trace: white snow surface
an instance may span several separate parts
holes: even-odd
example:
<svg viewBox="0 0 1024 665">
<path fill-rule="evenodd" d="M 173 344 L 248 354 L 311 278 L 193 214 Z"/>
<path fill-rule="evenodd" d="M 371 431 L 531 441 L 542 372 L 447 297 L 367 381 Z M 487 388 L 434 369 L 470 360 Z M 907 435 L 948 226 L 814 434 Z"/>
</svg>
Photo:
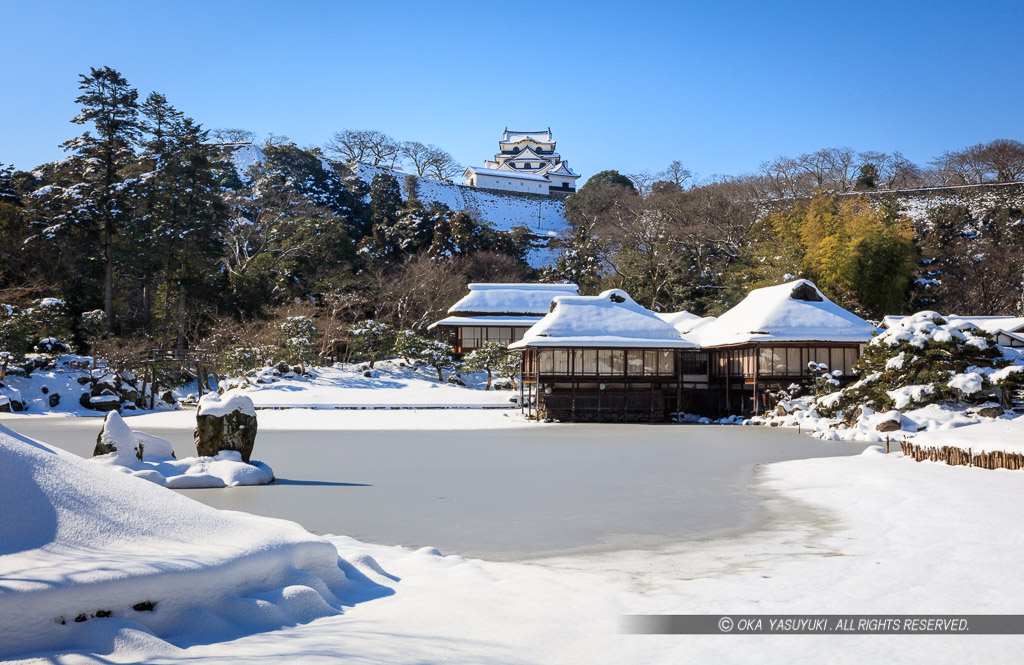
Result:
<svg viewBox="0 0 1024 665">
<path fill-rule="evenodd" d="M 108 653 L 121 645 L 188 644 L 225 640 L 261 630 L 269 630 L 340 613 L 346 597 L 365 595 L 369 586 L 345 575 L 333 546 L 291 522 L 212 509 L 159 486 L 123 475 L 34 441 L 0 426 L 0 567 L 0 659 L 28 652 L 55 651 L 72 648 Z M 132 608 L 141 603 L 154 603 L 152 611 Z"/>
<path fill-rule="evenodd" d="M 106 417 L 100 437 L 103 442 L 115 447 L 114 452 L 91 458 L 92 462 L 105 466 L 110 469 L 175 489 L 188 488 L 216 488 L 244 485 L 263 485 L 274 480 L 273 470 L 264 463 L 252 459 L 249 464 L 243 461 L 239 452 L 227 450 L 221 451 L 214 457 L 190 457 L 179 460 L 174 458 L 172 444 L 165 439 L 142 432 L 133 431 L 116 411 L 110 411 Z"/>
<path fill-rule="evenodd" d="M 681 332 L 687 332 L 698 321 L 702 319 L 700 316 L 684 310 L 677 312 L 655 312 L 656 316 L 675 327 Z"/>
<path fill-rule="evenodd" d="M 410 365 L 401 359 L 378 361 L 373 370 L 364 370 L 365 364 L 350 363 L 312 369 L 307 376 L 275 377 L 265 372 L 266 384 L 251 384 L 249 388 L 228 390 L 224 395 L 243 394 L 251 399 L 256 409 L 294 408 L 317 409 L 437 409 L 462 408 L 510 408 L 515 405 L 509 400 L 518 396 L 518 391 L 502 390 L 484 390 L 487 376 L 483 373 L 463 374 L 464 386 L 438 382 L 436 371 L 430 367 Z M 260 428 L 264 426 L 264 414 L 260 412 Z M 371 377 L 364 376 L 365 371 L 370 371 Z"/>
<path fill-rule="evenodd" d="M 448 314 L 469 313 L 492 314 L 533 314 L 542 316 L 548 313 L 553 299 L 559 296 L 578 296 L 578 285 L 572 284 L 509 283 L 472 283 L 468 285 L 469 293 L 458 301 L 448 309 Z"/>
<path fill-rule="evenodd" d="M 234 412 L 240 412 L 246 415 L 256 416 L 255 408 L 253 402 L 248 396 L 237 393 L 229 393 L 222 396 L 214 393 L 209 393 L 200 398 L 197 416 L 207 416 L 222 417 Z"/>
<path fill-rule="evenodd" d="M 1001 418 L 978 423 L 970 426 L 952 429 L 926 431 L 919 434 L 914 438 L 914 443 L 923 446 L 940 448 L 944 446 L 957 447 L 966 450 L 970 449 L 973 453 L 1000 451 L 1020 454 L 1024 454 L 1024 415 L 1011 418 Z"/>
<path fill-rule="evenodd" d="M 812 282 L 803 279 L 751 291 L 745 299 L 713 321 L 692 329 L 688 337 L 698 342 L 702 347 L 735 344 L 753 341 L 813 341 L 868 342 L 877 329 L 870 323 L 838 306 L 823 295 Z M 820 301 L 794 299 L 793 292 L 800 287 L 811 288 L 821 297 Z"/>
<path fill-rule="evenodd" d="M 524 333 L 523 339 L 510 345 L 511 350 L 532 346 L 593 346 L 671 348 L 696 348 L 696 344 L 682 338 L 678 330 L 653 312 L 635 303 L 626 292 L 618 289 L 610 289 L 597 296 L 559 296 L 554 299 L 554 309 Z"/>
<path fill-rule="evenodd" d="M 341 536 L 330 538 L 350 576 L 339 591 L 357 602 L 315 621 L 261 633 L 211 618 L 205 611 L 181 619 L 175 642 L 131 615 L 60 626 L 43 613 L 42 638 L 73 631 L 67 642 L 46 648 L 78 650 L 44 662 L 71 664 L 103 662 L 192 663 L 339 662 L 413 664 L 423 663 L 496 664 L 548 663 L 575 664 L 756 662 L 771 665 L 818 662 L 858 665 L 865 663 L 1017 662 L 1024 636 L 766 635 L 651 636 L 623 634 L 623 614 L 1018 614 L 1024 612 L 1024 578 L 992 573 L 1012 568 L 1024 543 L 1024 528 L 992 506 L 1019 505 L 1024 496 L 1020 474 L 914 462 L 870 448 L 861 456 L 788 462 L 762 467 L 757 480 L 773 517 L 752 533 L 648 550 L 641 549 L 513 563 L 470 560 L 426 546 L 416 549 L 366 544 Z M 243 594 L 251 600 L 243 605 L 235 588 L 221 606 L 270 625 L 270 609 L 287 594 Z M 73 606 L 73 586 L 54 585 L 54 607 Z M 224 539 L 197 540 L 191 545 L 200 558 L 217 558 L 211 550 Z M 278 523 L 231 513 L 221 517 L 233 526 Z M 163 582 L 188 582 L 191 572 L 165 571 Z M 237 566 L 254 578 L 261 569 L 244 556 Z M 247 543 L 267 536 L 265 530 L 238 534 Z M 134 552 L 143 548 L 130 531 L 123 542 Z M 209 535 L 194 524 L 183 539 Z M 230 562 L 218 571 L 226 578 L 237 565 Z M 13 607 L 12 599 L 0 593 L 0 607 Z M 155 621 L 169 602 L 142 620 Z M 33 598 L 18 590 L 15 601 Z"/>
</svg>

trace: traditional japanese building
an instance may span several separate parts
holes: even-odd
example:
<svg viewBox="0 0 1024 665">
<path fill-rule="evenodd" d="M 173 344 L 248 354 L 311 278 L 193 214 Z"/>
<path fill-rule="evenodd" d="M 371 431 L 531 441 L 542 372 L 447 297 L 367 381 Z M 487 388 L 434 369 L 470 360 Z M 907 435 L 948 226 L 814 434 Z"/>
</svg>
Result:
<svg viewBox="0 0 1024 665">
<path fill-rule="evenodd" d="M 684 388 L 689 381 L 689 388 L 706 387 L 706 362 L 703 374 L 690 362 L 696 355 L 697 345 L 684 339 L 676 328 L 633 301 L 625 291 L 609 289 L 598 296 L 559 296 L 552 301 L 550 312 L 508 348 L 522 351 L 521 397 L 531 417 L 572 421 L 642 421 L 665 420 L 678 410 Z"/>
<path fill-rule="evenodd" d="M 436 331 L 451 343 L 456 353 L 467 353 L 489 342 L 498 342 L 508 345 L 521 339 L 526 330 L 541 320 L 549 312 L 553 298 L 560 296 L 578 296 L 578 287 L 573 284 L 495 283 L 469 283 L 469 293 L 449 308 L 447 317 L 432 324 L 428 329 Z"/>
<path fill-rule="evenodd" d="M 568 194 L 575 191 L 575 182 L 580 176 L 574 172 L 556 151 L 556 143 L 552 138 L 550 128 L 540 132 L 521 132 L 509 131 L 506 127 L 499 145 L 499 151 L 492 160 L 485 161 L 482 167 L 468 167 L 463 176 L 468 186 L 540 194 Z"/>
<path fill-rule="evenodd" d="M 798 280 L 788 283 L 753 290 L 743 301 L 716 319 L 681 322 L 679 326 L 684 337 L 698 344 L 709 360 L 709 391 L 691 396 L 696 412 L 711 414 L 758 414 L 773 405 L 772 394 L 807 379 L 809 362 L 825 364 L 841 383 L 854 379 L 853 364 L 859 357 L 862 348 L 878 330 L 874 325 L 833 303 L 809 280 Z"/>
<path fill-rule="evenodd" d="M 773 393 L 809 379 L 809 363 L 825 364 L 841 383 L 854 379 L 853 364 L 877 330 L 872 324 L 831 302 L 809 281 L 801 280 L 752 291 L 744 300 L 718 318 L 697 316 L 686 312 L 656 314 L 635 303 L 623 290 L 609 290 L 598 296 L 559 296 L 553 300 L 550 312 L 508 347 L 522 352 L 521 396 L 529 416 L 570 421 L 666 420 L 679 411 L 716 417 L 727 415 L 755 415 L 774 405 Z"/>
</svg>

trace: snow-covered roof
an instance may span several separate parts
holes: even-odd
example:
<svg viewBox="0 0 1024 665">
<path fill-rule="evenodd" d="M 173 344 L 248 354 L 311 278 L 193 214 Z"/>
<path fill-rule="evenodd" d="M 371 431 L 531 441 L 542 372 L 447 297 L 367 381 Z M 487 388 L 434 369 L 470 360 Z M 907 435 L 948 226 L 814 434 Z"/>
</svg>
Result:
<svg viewBox="0 0 1024 665">
<path fill-rule="evenodd" d="M 554 299 L 553 308 L 542 320 L 524 333 L 523 339 L 510 345 L 510 350 L 538 346 L 678 348 L 696 348 L 696 344 L 684 339 L 676 329 L 653 312 L 635 303 L 625 291 L 611 288 L 597 296 L 559 296 Z"/>
<path fill-rule="evenodd" d="M 506 128 L 503 133 L 502 142 L 508 142 L 512 143 L 527 140 L 532 140 L 539 143 L 545 143 L 552 142 L 551 131 L 550 127 L 543 131 L 511 131 Z"/>
<path fill-rule="evenodd" d="M 655 314 L 664 321 L 674 327 L 681 332 L 685 332 L 689 330 L 691 324 L 696 321 L 700 321 L 701 317 L 684 310 L 677 312 L 656 312 Z"/>
<path fill-rule="evenodd" d="M 540 321 L 544 317 L 540 315 L 495 315 L 455 316 L 447 317 L 428 326 L 428 331 L 440 326 L 449 327 L 472 326 L 504 326 L 529 327 Z"/>
<path fill-rule="evenodd" d="M 496 315 L 529 315 L 542 316 L 548 313 L 553 299 L 558 296 L 577 296 L 579 287 L 574 284 L 504 283 L 469 283 L 469 293 L 449 308 L 448 314 L 465 316 L 485 314 Z"/>
<path fill-rule="evenodd" d="M 579 177 L 568 165 L 568 163 L 564 161 L 560 161 L 555 165 L 550 168 L 547 172 L 553 174 L 575 177 Z"/>
<path fill-rule="evenodd" d="M 546 177 L 532 173 L 526 172 L 521 172 L 510 169 L 495 169 L 480 167 L 474 167 L 470 166 L 465 170 L 464 175 L 471 172 L 480 175 L 515 178 L 547 182 L 549 181 Z"/>
<path fill-rule="evenodd" d="M 550 157 L 545 155 L 545 156 L 538 155 L 532 148 L 526 147 L 516 155 L 508 159 L 507 161 L 549 161 Z"/>
<path fill-rule="evenodd" d="M 871 323 L 840 307 L 824 296 L 813 283 L 807 280 L 797 280 L 787 283 L 753 290 L 745 299 L 712 322 L 692 329 L 686 336 L 697 341 L 703 347 L 723 346 L 750 342 L 797 341 L 838 342 L 868 342 L 877 330 Z"/>
<path fill-rule="evenodd" d="M 967 321 L 990 333 L 999 331 L 1014 332 L 1024 332 L 1024 317 L 998 316 L 971 316 L 949 315 L 943 317 L 950 323 L 957 321 Z M 895 326 L 907 317 L 891 315 L 883 318 L 881 327 L 887 329 Z"/>
</svg>

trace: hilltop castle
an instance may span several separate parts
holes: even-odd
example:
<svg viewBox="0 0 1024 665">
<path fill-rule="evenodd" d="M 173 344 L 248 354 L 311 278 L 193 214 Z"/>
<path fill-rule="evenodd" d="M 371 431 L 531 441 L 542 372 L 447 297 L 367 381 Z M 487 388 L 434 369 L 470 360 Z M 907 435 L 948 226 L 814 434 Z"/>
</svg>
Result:
<svg viewBox="0 0 1024 665">
<path fill-rule="evenodd" d="M 556 142 L 552 139 L 550 126 L 546 131 L 532 132 L 510 131 L 506 128 L 499 144 L 499 151 L 492 160 L 485 161 L 483 167 L 468 167 L 463 175 L 467 186 L 526 193 L 549 194 L 567 194 L 575 192 L 575 182 L 580 176 L 571 170 L 568 165 L 555 150 Z"/>
</svg>

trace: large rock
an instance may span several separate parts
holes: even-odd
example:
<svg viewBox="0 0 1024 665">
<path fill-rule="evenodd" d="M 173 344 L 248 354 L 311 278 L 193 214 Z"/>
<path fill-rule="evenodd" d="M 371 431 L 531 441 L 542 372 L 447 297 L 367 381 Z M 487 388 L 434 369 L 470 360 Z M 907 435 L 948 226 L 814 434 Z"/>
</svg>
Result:
<svg viewBox="0 0 1024 665">
<path fill-rule="evenodd" d="M 252 401 L 249 397 L 237 394 L 220 396 L 215 394 L 207 394 L 200 400 L 197 415 L 197 424 L 195 432 L 195 443 L 199 455 L 212 457 L 222 450 L 231 450 L 239 452 L 243 461 L 249 462 L 257 431 L 257 421 L 255 409 Z"/>
<path fill-rule="evenodd" d="M 978 409 L 978 416 L 989 418 L 997 418 L 1001 416 L 1005 413 L 1004 409 L 1000 406 L 996 405 L 987 404 Z"/>
<path fill-rule="evenodd" d="M 123 465 L 134 467 L 136 461 L 141 462 L 143 458 L 143 447 L 136 439 L 132 431 L 116 410 L 112 410 L 106 416 L 94 450 L 93 457 L 110 454 L 114 454 Z"/>
<path fill-rule="evenodd" d="M 900 430 L 902 427 L 902 415 L 897 411 L 892 411 L 884 414 L 884 419 L 877 423 L 875 429 L 880 432 L 888 432 Z"/>
</svg>

